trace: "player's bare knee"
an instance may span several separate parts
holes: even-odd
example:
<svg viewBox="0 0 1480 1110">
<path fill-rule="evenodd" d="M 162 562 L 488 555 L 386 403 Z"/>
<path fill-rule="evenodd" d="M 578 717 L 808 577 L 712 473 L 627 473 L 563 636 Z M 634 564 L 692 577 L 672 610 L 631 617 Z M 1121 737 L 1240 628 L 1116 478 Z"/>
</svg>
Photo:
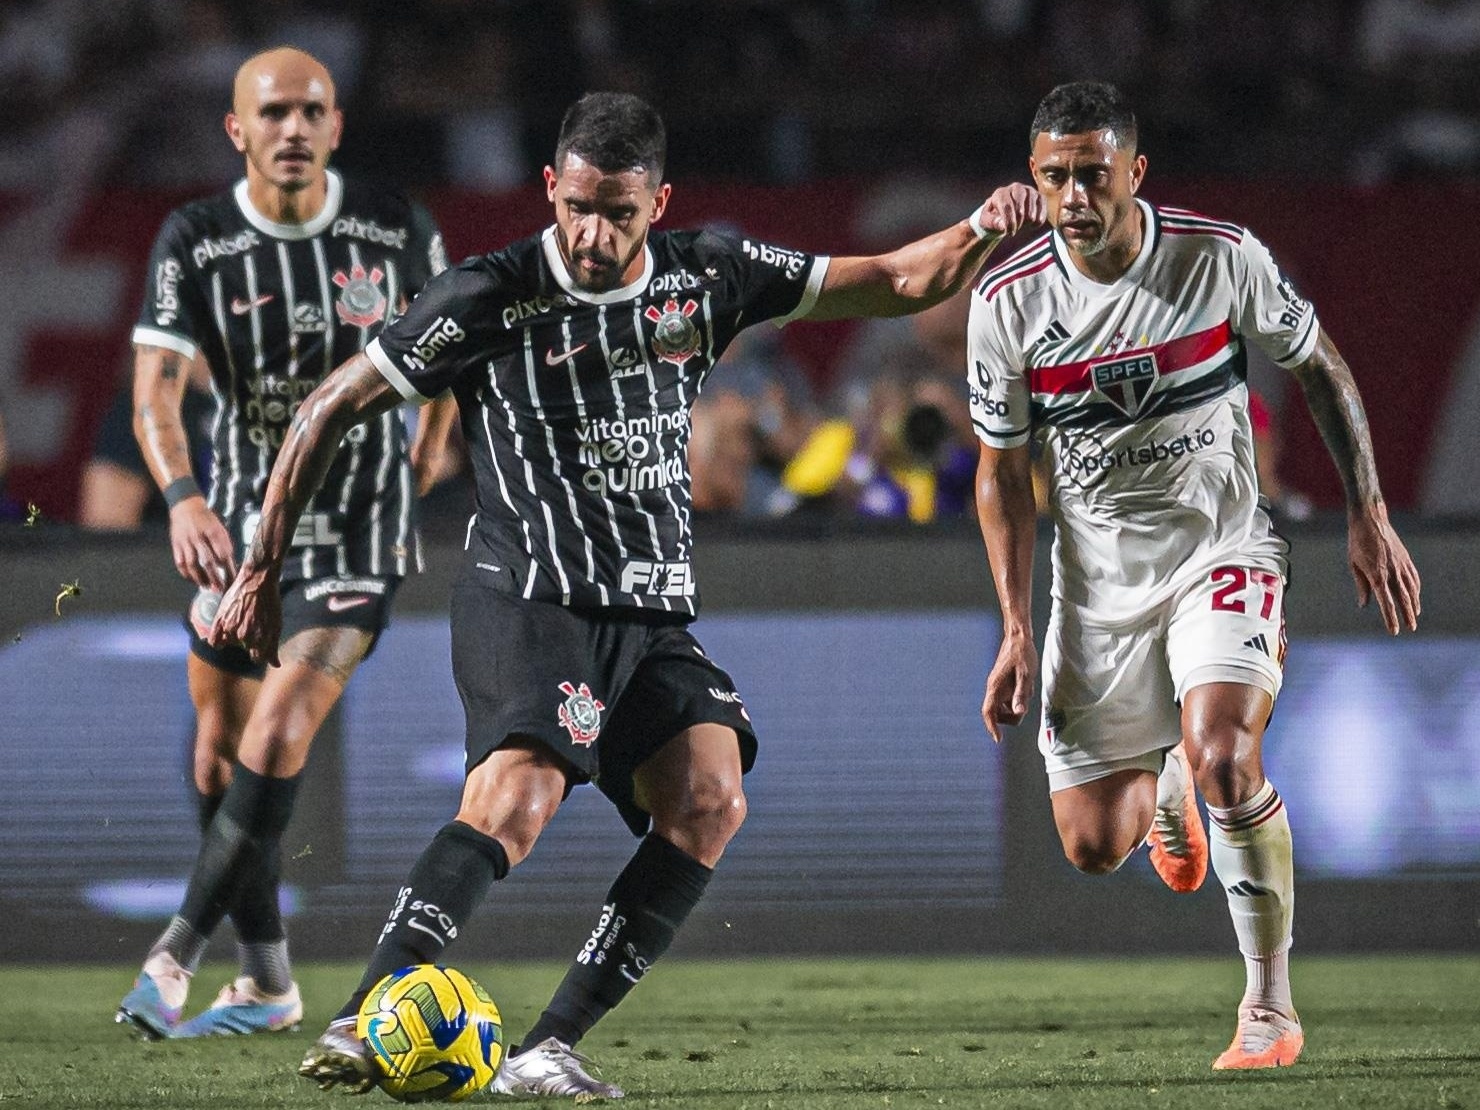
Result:
<svg viewBox="0 0 1480 1110">
<path fill-rule="evenodd" d="M 1108 875 L 1117 870 L 1129 854 L 1129 850 L 1118 844 L 1096 838 L 1064 839 L 1063 848 L 1066 858 L 1080 872 L 1091 875 Z"/>
<path fill-rule="evenodd" d="M 658 805 L 653 809 L 654 829 L 672 843 L 708 866 L 713 866 L 743 823 L 748 811 L 748 803 L 737 781 L 732 784 L 713 783 L 709 787 L 692 790 L 669 805 Z"/>
<path fill-rule="evenodd" d="M 511 867 L 525 859 L 561 804 L 565 793 L 565 775 L 553 762 L 508 751 L 494 757 L 475 768 L 466 781 L 457 819 L 483 833 L 500 841 L 506 851 Z"/>
<path fill-rule="evenodd" d="M 1186 751 L 1195 782 L 1208 804 L 1221 808 L 1234 806 L 1252 796 L 1264 780 L 1259 757 L 1259 735 L 1255 730 L 1233 723 L 1224 723 L 1218 727 L 1198 731 L 1187 738 Z"/>
</svg>

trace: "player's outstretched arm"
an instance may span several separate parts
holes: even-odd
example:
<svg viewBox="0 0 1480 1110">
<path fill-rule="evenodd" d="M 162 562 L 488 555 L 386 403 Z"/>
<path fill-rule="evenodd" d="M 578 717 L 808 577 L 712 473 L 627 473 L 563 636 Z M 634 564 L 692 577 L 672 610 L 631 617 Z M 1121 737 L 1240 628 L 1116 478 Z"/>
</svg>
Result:
<svg viewBox="0 0 1480 1110">
<path fill-rule="evenodd" d="M 293 533 L 302 512 L 329 469 L 342 439 L 353 427 L 393 408 L 401 398 L 364 354 L 357 354 L 341 365 L 300 404 L 270 476 L 256 533 L 240 570 L 221 603 L 209 637 L 213 647 L 239 642 L 255 661 L 277 665 L 277 642 L 282 623 L 278 581 Z"/>
<path fill-rule="evenodd" d="M 1364 407 L 1350 370 L 1323 328 L 1311 356 L 1291 369 L 1303 391 L 1307 405 L 1335 463 L 1345 490 L 1349 529 L 1349 562 L 1356 584 L 1359 605 L 1365 606 L 1374 595 L 1388 633 L 1397 635 L 1403 626 L 1414 631 L 1421 611 L 1419 575 L 1405 547 L 1390 524 L 1380 488 Z"/>
<path fill-rule="evenodd" d="M 232 543 L 224 524 L 208 507 L 193 474 L 189 442 L 181 414 L 191 360 L 176 350 L 140 343 L 136 345 L 133 396 L 133 430 L 150 473 L 169 504 L 172 557 L 180 575 L 198 586 L 218 590 L 224 588 L 235 572 Z"/>
<path fill-rule="evenodd" d="M 981 444 L 976 484 L 976 502 L 979 521 L 1003 618 L 1003 637 L 995 664 L 988 678 L 982 708 L 983 722 L 994 741 L 1001 742 L 1001 726 L 1019 724 L 1028 711 L 1038 665 L 1031 618 L 1031 576 L 1036 527 L 1036 511 L 1028 446 L 1000 449 Z"/>
<path fill-rule="evenodd" d="M 822 320 L 865 316 L 898 316 L 919 312 L 950 297 L 968 285 L 998 242 L 1024 228 L 1044 224 L 1047 214 L 1044 199 L 1030 186 L 1014 184 L 996 189 L 973 217 L 886 254 L 864 257 L 839 257 L 831 260 L 818 298 L 807 319 Z"/>
</svg>

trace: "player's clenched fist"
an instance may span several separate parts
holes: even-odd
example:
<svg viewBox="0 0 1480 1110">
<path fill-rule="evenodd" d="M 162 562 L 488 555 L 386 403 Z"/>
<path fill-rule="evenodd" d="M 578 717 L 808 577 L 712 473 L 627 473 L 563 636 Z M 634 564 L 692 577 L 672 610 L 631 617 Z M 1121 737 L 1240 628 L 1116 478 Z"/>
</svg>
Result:
<svg viewBox="0 0 1480 1110">
<path fill-rule="evenodd" d="M 279 666 L 277 649 L 282 626 L 282 606 L 278 578 L 275 573 L 265 573 L 246 567 L 241 571 L 223 597 L 209 635 L 210 646 L 217 648 L 237 644 L 246 650 L 254 663 L 265 663 L 272 666 Z"/>
<path fill-rule="evenodd" d="M 995 235 L 1010 236 L 1027 227 L 1039 227 L 1047 222 L 1047 208 L 1045 200 L 1037 190 L 1027 185 L 1016 183 L 997 188 L 989 197 L 977 214 L 976 219 L 982 231 Z"/>
</svg>

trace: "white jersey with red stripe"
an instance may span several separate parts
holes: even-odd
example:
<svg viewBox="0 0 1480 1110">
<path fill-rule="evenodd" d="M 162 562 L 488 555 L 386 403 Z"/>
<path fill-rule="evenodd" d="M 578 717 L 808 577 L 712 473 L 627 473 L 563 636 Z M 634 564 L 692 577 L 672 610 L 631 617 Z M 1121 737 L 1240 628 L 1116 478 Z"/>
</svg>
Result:
<svg viewBox="0 0 1480 1110">
<path fill-rule="evenodd" d="M 1143 248 L 1127 272 L 1113 284 L 1096 283 L 1077 270 L 1060 235 L 1049 231 L 986 275 L 975 288 L 968 327 L 968 372 L 973 422 L 980 440 L 993 448 L 1014 448 L 1036 440 L 1051 467 L 1050 507 L 1055 521 L 1054 596 L 1103 624 L 1128 624 L 1223 561 L 1284 571 L 1285 547 L 1259 503 L 1246 384 L 1246 339 L 1286 368 L 1309 357 L 1320 330 L 1313 308 L 1281 274 L 1266 247 L 1244 228 L 1190 212 L 1138 202 L 1144 222 Z"/>
</svg>

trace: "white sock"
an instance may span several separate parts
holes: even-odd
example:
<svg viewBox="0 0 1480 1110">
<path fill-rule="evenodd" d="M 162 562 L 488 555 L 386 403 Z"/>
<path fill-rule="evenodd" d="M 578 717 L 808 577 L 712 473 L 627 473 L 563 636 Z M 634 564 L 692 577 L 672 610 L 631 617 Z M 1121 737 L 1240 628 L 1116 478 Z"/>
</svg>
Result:
<svg viewBox="0 0 1480 1110">
<path fill-rule="evenodd" d="M 1225 809 L 1210 806 L 1210 862 L 1227 894 L 1233 925 L 1246 966 L 1246 989 L 1240 1009 L 1263 1008 L 1293 1019 L 1295 1013 L 1291 999 L 1288 971 L 1288 950 L 1291 944 L 1294 900 L 1292 842 L 1287 813 L 1275 788 L 1267 780 L 1253 796 L 1239 805 Z"/>
<path fill-rule="evenodd" d="M 1191 773 L 1181 744 L 1167 751 L 1162 769 L 1157 779 L 1156 800 L 1156 807 L 1181 814 L 1186 795 L 1187 783 Z"/>
</svg>

